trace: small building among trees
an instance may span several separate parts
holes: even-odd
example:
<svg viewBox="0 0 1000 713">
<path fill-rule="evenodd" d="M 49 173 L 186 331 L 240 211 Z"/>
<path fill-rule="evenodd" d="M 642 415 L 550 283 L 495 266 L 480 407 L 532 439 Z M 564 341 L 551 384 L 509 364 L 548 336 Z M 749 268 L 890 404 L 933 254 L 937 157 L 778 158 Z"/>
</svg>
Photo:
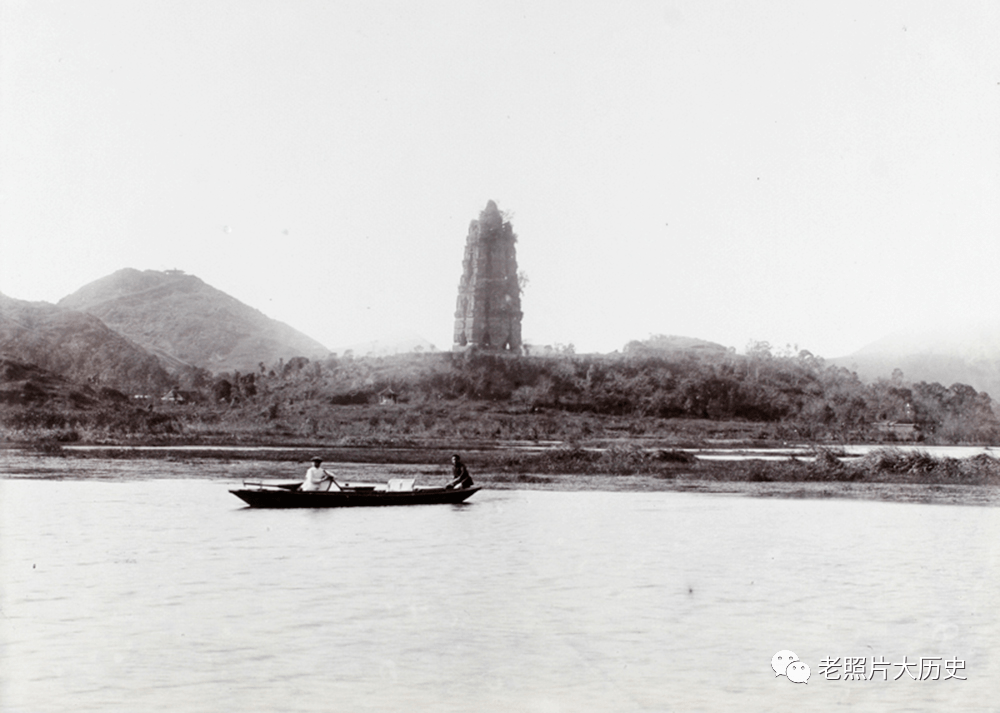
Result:
<svg viewBox="0 0 1000 713">
<path fill-rule="evenodd" d="M 895 441 L 918 441 L 922 440 L 922 434 L 918 424 L 911 422 L 887 421 L 874 423 L 877 432 L 882 436 Z"/>
<path fill-rule="evenodd" d="M 187 403 L 189 400 L 189 396 L 175 387 L 172 387 L 165 395 L 161 397 L 161 401 L 165 402 L 181 404 Z"/>
<path fill-rule="evenodd" d="M 391 387 L 387 387 L 378 393 L 379 404 L 383 405 L 388 404 L 396 404 L 398 400 L 398 393 L 394 391 Z"/>
</svg>

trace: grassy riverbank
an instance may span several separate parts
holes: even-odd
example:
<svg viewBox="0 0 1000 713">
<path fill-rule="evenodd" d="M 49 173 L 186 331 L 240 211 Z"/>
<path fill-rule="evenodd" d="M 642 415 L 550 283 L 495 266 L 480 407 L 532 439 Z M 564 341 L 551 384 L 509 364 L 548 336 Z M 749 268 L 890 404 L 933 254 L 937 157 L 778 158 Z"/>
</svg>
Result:
<svg viewBox="0 0 1000 713">
<path fill-rule="evenodd" d="M 460 451 L 479 483 L 503 485 L 560 483 L 564 488 L 577 488 L 574 481 L 616 483 L 615 489 L 629 489 L 628 483 L 638 483 L 637 479 L 663 481 L 678 480 L 728 483 L 830 483 L 928 485 L 979 485 L 1000 486 L 1000 459 L 982 453 L 969 458 L 935 457 L 924 451 L 888 447 L 876 449 L 862 456 L 851 456 L 837 449 L 819 448 L 787 457 L 752 458 L 733 460 L 707 459 L 689 450 L 644 447 L 636 444 L 620 443 L 607 447 L 553 446 L 539 450 L 497 446 L 372 448 L 316 446 L 262 449 L 158 448 L 103 448 L 81 449 L 51 444 L 20 450 L 40 456 L 67 459 L 159 460 L 181 462 L 218 472 L 222 464 L 255 462 L 261 464 L 262 477 L 297 477 L 311 455 L 320 455 L 334 471 L 339 465 L 372 466 L 367 470 L 389 472 L 398 468 L 424 475 L 445 475 L 451 451 Z"/>
<path fill-rule="evenodd" d="M 881 448 L 863 457 L 839 459 L 832 451 L 819 451 L 812 457 L 785 461 L 761 460 L 729 461 L 699 459 L 686 451 L 642 451 L 623 446 L 601 452 L 561 448 L 539 453 L 509 451 L 463 450 L 477 484 L 493 491 L 527 491 L 682 492 L 759 497 L 800 498 L 849 498 L 898 502 L 1000 506 L 1000 461 L 985 454 L 965 459 L 933 458 L 924 453 Z M 298 479 L 304 472 L 307 458 L 317 452 L 327 459 L 326 465 L 347 482 L 382 482 L 391 477 L 416 478 L 420 485 L 443 484 L 449 477 L 446 451 L 430 449 L 376 449 L 176 450 L 135 448 L 80 450 L 51 447 L 0 450 L 0 478 L 126 481 L 146 479 L 210 479 L 224 482 L 228 487 L 253 479 Z"/>
</svg>

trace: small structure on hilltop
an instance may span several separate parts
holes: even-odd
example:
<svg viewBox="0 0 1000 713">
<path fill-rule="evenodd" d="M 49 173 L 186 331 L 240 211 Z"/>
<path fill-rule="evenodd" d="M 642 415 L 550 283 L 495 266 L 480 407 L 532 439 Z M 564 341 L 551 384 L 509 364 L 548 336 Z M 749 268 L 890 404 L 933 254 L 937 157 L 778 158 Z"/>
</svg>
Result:
<svg viewBox="0 0 1000 713">
<path fill-rule="evenodd" d="M 478 218 L 470 223 L 463 261 L 463 272 L 459 287 L 455 316 L 454 349 L 459 350 L 471 347 L 517 352 L 521 350 L 521 323 L 520 286 L 518 278 L 515 243 L 517 238 L 509 221 L 505 221 L 495 203 L 491 199 Z"/>
</svg>

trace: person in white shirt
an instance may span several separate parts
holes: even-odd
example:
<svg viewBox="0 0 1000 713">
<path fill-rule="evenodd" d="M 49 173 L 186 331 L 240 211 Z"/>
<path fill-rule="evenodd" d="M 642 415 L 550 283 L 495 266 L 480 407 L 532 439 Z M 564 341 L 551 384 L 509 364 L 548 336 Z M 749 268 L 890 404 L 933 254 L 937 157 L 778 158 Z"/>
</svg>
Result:
<svg viewBox="0 0 1000 713">
<path fill-rule="evenodd" d="M 313 465 L 307 471 L 302 486 L 299 490 L 317 492 L 315 491 L 341 490 L 340 486 L 336 481 L 332 473 L 320 467 L 322 460 L 317 457 L 312 459 Z"/>
</svg>

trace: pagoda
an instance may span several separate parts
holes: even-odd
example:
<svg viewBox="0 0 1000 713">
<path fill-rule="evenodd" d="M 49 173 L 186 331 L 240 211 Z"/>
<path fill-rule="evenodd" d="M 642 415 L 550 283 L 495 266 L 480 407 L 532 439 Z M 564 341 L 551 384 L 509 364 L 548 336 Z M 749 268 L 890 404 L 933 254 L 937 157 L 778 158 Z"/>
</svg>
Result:
<svg viewBox="0 0 1000 713">
<path fill-rule="evenodd" d="M 455 316 L 454 349 L 460 350 L 472 347 L 494 350 L 521 352 L 521 321 L 522 317 L 515 245 L 517 238 L 509 221 L 504 220 L 494 201 L 490 200 L 478 219 L 471 221 L 466 243 L 463 262 L 463 272 L 459 286 Z"/>
</svg>

